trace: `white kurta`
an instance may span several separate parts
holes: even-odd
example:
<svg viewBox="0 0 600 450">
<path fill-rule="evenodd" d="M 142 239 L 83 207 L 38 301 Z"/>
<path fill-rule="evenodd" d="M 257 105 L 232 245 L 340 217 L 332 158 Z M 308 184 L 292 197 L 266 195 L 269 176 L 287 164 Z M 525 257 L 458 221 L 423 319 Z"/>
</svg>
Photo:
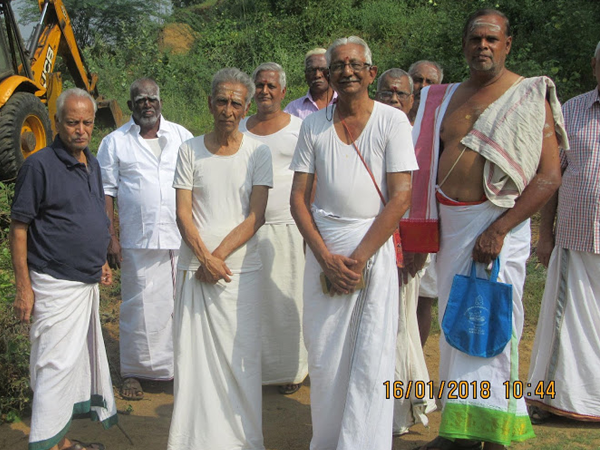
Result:
<svg viewBox="0 0 600 450">
<path fill-rule="evenodd" d="M 178 265 L 177 293 L 174 316 L 174 343 L 175 367 L 174 408 L 168 443 L 168 450 L 209 450 L 226 449 L 263 450 L 260 342 L 260 295 L 259 291 L 261 266 L 255 235 L 245 244 L 232 253 L 225 262 L 233 273 L 231 283 L 226 283 L 222 280 L 215 285 L 199 282 L 194 275 L 200 263 L 188 246 L 183 242 Z M 267 146 L 245 136 L 237 153 L 229 156 L 217 156 L 207 151 L 202 135 L 181 146 L 174 184 L 175 189 L 192 190 L 192 211 L 194 223 L 209 251 L 213 251 L 228 233 L 248 217 L 250 198 L 253 187 L 259 185 L 272 186 L 271 154 Z"/>
<path fill-rule="evenodd" d="M 175 192 L 172 185 L 178 149 L 183 142 L 194 136 L 182 126 L 168 121 L 161 115 L 157 141 L 151 143 L 140 136 L 140 128 L 132 119 L 127 123 L 104 138 L 98 150 L 98 159 L 101 166 L 105 194 L 117 198 L 119 214 L 119 233 L 123 259 L 122 263 L 121 286 L 122 302 L 120 310 L 120 357 L 121 375 L 125 378 L 131 377 L 160 380 L 173 379 L 172 322 L 176 252 L 180 246 L 181 238 L 176 224 L 175 207 Z M 155 149 L 157 145 L 161 151 L 158 155 Z"/>
<path fill-rule="evenodd" d="M 527 396 L 527 400 L 556 414 L 586 421 L 600 421 L 600 378 L 597 374 L 600 363 L 600 255 L 592 253 L 576 251 L 555 247 L 553 251 L 548 269 L 546 285 L 542 301 L 528 378 L 531 388 L 526 389 L 532 394 Z"/>
<path fill-rule="evenodd" d="M 35 304 L 30 337 L 32 346 L 30 360 L 31 385 L 34 392 L 30 436 L 30 448 L 38 450 L 49 449 L 60 442 L 67 432 L 73 415 L 86 414 L 93 420 L 100 420 L 105 428 L 117 423 L 117 413 L 99 316 L 99 285 L 57 279 L 49 275 L 29 271 L 35 298 Z"/>
<path fill-rule="evenodd" d="M 302 334 L 301 321 L 303 307 L 302 288 L 305 261 L 303 247 L 303 239 L 296 226 L 290 212 L 290 198 L 293 173 L 289 168 L 297 141 L 302 120 L 294 116 L 290 116 L 290 123 L 277 132 L 266 136 L 256 135 L 247 130 L 247 118 L 240 123 L 240 131 L 270 147 L 273 160 L 273 188 L 270 192 L 265 215 L 266 224 L 258 230 L 259 250 L 263 265 L 261 289 L 262 380 L 265 385 L 273 384 L 300 383 L 306 378 L 308 371 L 306 350 Z"/>
<path fill-rule="evenodd" d="M 393 245 L 391 238 L 370 259 L 363 274 L 368 286 L 352 294 L 331 297 L 322 293 L 320 280 L 321 268 L 308 248 L 304 284 L 304 337 L 308 352 L 309 371 L 311 379 L 311 405 L 313 432 L 310 450 L 390 450 L 392 435 L 393 401 L 386 399 L 384 382 L 393 379 L 398 300 L 398 283 Z M 303 123 L 291 168 L 298 172 L 315 173 L 317 178 L 315 199 L 311 213 L 325 244 L 332 253 L 348 256 L 354 251 L 383 207 L 373 182 L 352 145 L 344 144 L 339 138 L 332 122 L 327 120 L 326 113 L 332 114 L 323 110 L 310 115 Z M 375 102 L 371 115 L 356 143 L 385 196 L 387 173 L 417 170 L 408 120 L 404 114 L 394 108 Z"/>
</svg>

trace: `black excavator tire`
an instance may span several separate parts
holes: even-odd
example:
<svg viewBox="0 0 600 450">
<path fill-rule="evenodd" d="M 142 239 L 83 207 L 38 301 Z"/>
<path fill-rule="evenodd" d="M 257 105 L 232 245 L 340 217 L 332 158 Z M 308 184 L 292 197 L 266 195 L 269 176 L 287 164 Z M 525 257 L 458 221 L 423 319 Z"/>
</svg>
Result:
<svg viewBox="0 0 600 450">
<path fill-rule="evenodd" d="M 27 156 L 51 144 L 52 140 L 52 129 L 47 109 L 35 95 L 25 92 L 15 92 L 0 110 L 0 181 L 11 181 L 15 179 L 19 169 Z M 34 151 L 22 151 L 21 138 L 22 133 L 27 131 L 36 136 Z"/>
</svg>

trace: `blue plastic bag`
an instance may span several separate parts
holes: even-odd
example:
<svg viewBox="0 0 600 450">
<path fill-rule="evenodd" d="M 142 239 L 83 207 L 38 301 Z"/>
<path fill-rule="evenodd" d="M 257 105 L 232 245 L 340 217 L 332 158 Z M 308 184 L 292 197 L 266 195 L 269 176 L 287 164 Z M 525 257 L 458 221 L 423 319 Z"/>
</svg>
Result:
<svg viewBox="0 0 600 450">
<path fill-rule="evenodd" d="M 472 261 L 471 276 L 455 275 L 442 323 L 442 328 L 449 345 L 469 355 L 487 358 L 495 356 L 502 352 L 512 335 L 512 285 L 496 282 L 499 271 L 499 258 L 493 262 L 491 275 L 489 280 L 476 277 L 476 262 Z"/>
</svg>

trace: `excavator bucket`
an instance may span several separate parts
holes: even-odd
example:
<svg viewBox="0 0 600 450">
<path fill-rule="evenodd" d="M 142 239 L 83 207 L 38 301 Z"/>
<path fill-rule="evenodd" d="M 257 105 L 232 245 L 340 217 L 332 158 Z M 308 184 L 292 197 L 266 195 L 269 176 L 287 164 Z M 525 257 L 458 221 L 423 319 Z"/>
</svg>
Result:
<svg viewBox="0 0 600 450">
<path fill-rule="evenodd" d="M 105 128 L 115 128 L 120 126 L 125 123 L 123 113 L 116 100 L 112 99 L 106 99 L 100 95 L 96 100 L 98 108 L 96 114 L 96 123 Z"/>
</svg>

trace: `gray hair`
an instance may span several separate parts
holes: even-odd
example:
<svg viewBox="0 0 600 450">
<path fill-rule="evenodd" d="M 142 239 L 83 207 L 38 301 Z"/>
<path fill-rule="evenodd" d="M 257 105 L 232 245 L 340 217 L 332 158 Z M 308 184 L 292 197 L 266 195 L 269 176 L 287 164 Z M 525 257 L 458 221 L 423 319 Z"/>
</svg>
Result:
<svg viewBox="0 0 600 450">
<path fill-rule="evenodd" d="M 368 45 L 364 40 L 359 37 L 355 36 L 351 36 L 349 37 L 336 39 L 329 47 L 326 52 L 326 56 L 327 64 L 330 65 L 331 61 L 332 54 L 335 49 L 340 46 L 350 44 L 356 44 L 362 46 L 364 50 L 364 54 L 365 62 L 370 65 L 372 64 L 372 54 L 370 49 Z"/>
<path fill-rule="evenodd" d="M 279 77 L 279 81 L 281 88 L 282 92 L 286 87 L 286 76 L 285 72 L 282 67 L 282 66 L 274 62 L 268 62 L 259 65 L 252 73 L 252 80 L 256 83 L 256 79 L 260 72 L 267 71 L 272 71 L 278 73 Z"/>
<path fill-rule="evenodd" d="M 249 104 L 255 92 L 255 85 L 251 78 L 244 72 L 236 68 L 225 68 L 218 71 L 213 77 L 211 85 L 211 95 L 214 99 L 216 92 L 220 84 L 229 82 L 239 84 L 241 84 L 247 88 L 247 94 L 245 100 L 245 107 Z"/>
<path fill-rule="evenodd" d="M 411 76 L 411 78 L 414 73 L 414 72 L 419 65 L 423 64 L 427 64 L 433 66 L 437 71 L 439 75 L 439 83 L 442 83 L 444 73 L 442 68 L 440 64 L 434 61 L 426 60 L 420 60 L 410 65 L 408 72 Z"/>
<path fill-rule="evenodd" d="M 93 97 L 86 91 L 82 89 L 78 88 L 71 88 L 62 92 L 58 98 L 56 102 L 56 117 L 58 122 L 62 121 L 64 107 L 66 100 L 71 97 L 75 97 L 87 99 L 92 103 L 94 110 L 94 114 L 97 110 L 97 105 Z"/>
<path fill-rule="evenodd" d="M 383 80 L 387 77 L 397 79 L 402 79 L 403 77 L 407 77 L 409 81 L 410 90 L 410 94 L 413 94 L 414 84 L 411 76 L 405 71 L 401 69 L 397 68 L 391 68 L 384 72 L 379 78 L 377 84 L 377 91 L 380 91 Z"/>
<path fill-rule="evenodd" d="M 594 56 L 596 59 L 600 59 L 600 41 L 599 41 L 596 47 L 595 51 Z"/>
<path fill-rule="evenodd" d="M 134 101 L 134 92 L 141 90 L 143 86 L 147 84 L 151 84 L 156 87 L 156 95 L 160 100 L 160 88 L 154 79 L 148 77 L 144 77 L 136 80 L 131 84 L 130 89 L 130 99 Z"/>
<path fill-rule="evenodd" d="M 325 55 L 327 51 L 326 49 L 322 48 L 316 48 L 309 50 L 306 54 L 304 60 L 305 68 L 307 62 L 310 57 L 318 55 Z"/>
</svg>

